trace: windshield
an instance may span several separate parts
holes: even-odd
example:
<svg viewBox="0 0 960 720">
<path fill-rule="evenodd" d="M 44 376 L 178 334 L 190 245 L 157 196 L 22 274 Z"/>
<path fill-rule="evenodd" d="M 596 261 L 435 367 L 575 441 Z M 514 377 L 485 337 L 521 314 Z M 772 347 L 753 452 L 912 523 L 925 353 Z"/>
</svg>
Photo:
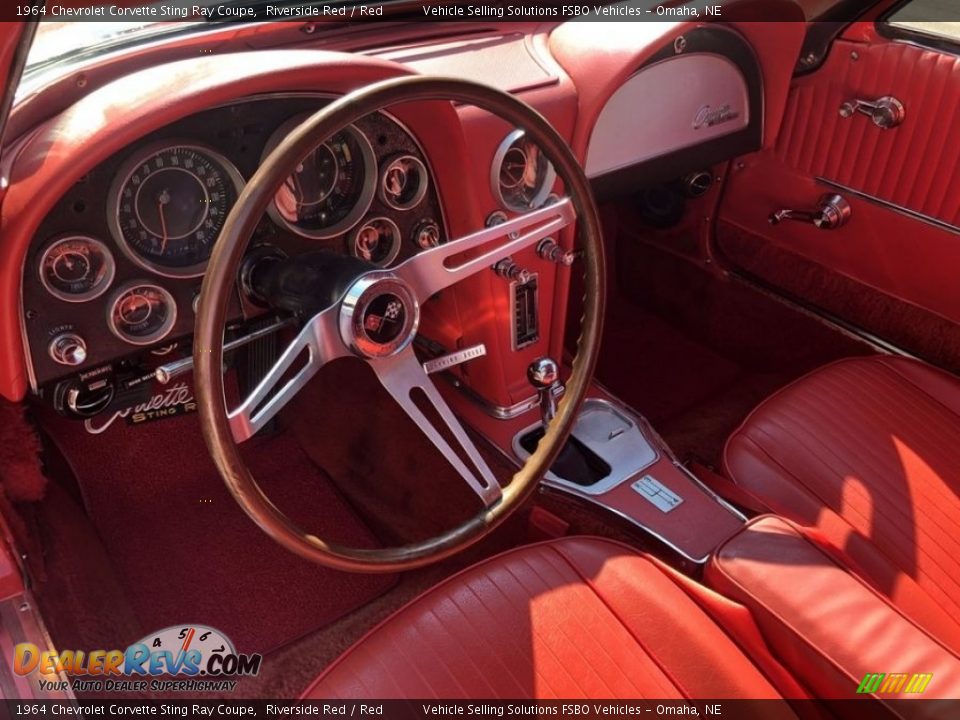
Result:
<svg viewBox="0 0 960 720">
<path fill-rule="evenodd" d="M 180 21 L 126 22 L 117 21 L 103 22 L 57 22 L 46 21 L 40 22 L 28 56 L 25 71 L 26 75 L 53 64 L 68 60 L 73 61 L 90 56 L 128 40 L 141 41 L 146 38 L 187 28 L 197 23 Z"/>
</svg>

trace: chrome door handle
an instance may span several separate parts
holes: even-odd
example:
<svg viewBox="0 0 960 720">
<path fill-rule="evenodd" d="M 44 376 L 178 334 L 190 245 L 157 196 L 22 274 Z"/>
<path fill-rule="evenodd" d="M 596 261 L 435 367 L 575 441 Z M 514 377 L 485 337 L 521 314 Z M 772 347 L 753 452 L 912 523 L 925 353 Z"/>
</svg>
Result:
<svg viewBox="0 0 960 720">
<path fill-rule="evenodd" d="M 817 209 L 805 210 L 783 209 L 772 213 L 769 218 L 769 222 L 774 225 L 779 224 L 785 220 L 792 220 L 812 224 L 821 229 L 828 230 L 840 228 L 848 222 L 852 214 L 852 209 L 848 201 L 839 194 L 827 194 L 820 198 Z"/>
<path fill-rule="evenodd" d="M 900 125 L 905 119 L 906 112 L 904 104 L 893 96 L 885 96 L 873 101 L 858 99 L 848 100 L 841 105 L 839 112 L 842 118 L 849 118 L 858 113 L 868 116 L 876 126 L 882 129 L 891 129 Z"/>
</svg>

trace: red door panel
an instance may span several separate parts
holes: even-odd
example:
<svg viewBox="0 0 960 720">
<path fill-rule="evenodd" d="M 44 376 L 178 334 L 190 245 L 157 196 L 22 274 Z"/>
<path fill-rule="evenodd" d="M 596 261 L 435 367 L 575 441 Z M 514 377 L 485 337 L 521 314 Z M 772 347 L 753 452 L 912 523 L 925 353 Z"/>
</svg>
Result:
<svg viewBox="0 0 960 720">
<path fill-rule="evenodd" d="M 869 45 L 845 41 L 837 42 L 824 69 L 794 86 L 774 155 L 780 162 L 809 176 L 826 178 L 864 193 L 955 225 L 960 224 L 960 194 L 954 186 L 960 175 L 960 133 L 958 111 L 960 104 L 960 57 L 904 43 L 881 40 Z M 862 114 L 843 119 L 838 108 L 851 98 L 874 99 L 891 94 L 903 103 L 907 111 L 905 123 L 895 129 L 881 130 Z"/>
<path fill-rule="evenodd" d="M 917 345 L 907 324 L 917 325 L 917 312 L 928 314 L 933 322 L 960 323 L 960 294 L 957 281 L 960 264 L 960 56 L 880 37 L 870 24 L 862 23 L 833 45 L 826 63 L 816 72 L 794 80 L 781 130 L 772 148 L 745 158 L 732 170 L 718 217 L 717 246 L 727 261 L 884 338 Z M 850 221 L 838 230 L 823 230 L 793 220 L 772 226 L 769 214 L 782 208 L 813 209 L 823 193 L 838 192 L 853 206 Z M 881 129 L 863 114 L 841 117 L 840 105 L 853 99 L 874 100 L 884 96 L 895 96 L 906 108 L 905 120 L 897 128 Z M 884 312 L 858 313 L 864 297 Z"/>
</svg>

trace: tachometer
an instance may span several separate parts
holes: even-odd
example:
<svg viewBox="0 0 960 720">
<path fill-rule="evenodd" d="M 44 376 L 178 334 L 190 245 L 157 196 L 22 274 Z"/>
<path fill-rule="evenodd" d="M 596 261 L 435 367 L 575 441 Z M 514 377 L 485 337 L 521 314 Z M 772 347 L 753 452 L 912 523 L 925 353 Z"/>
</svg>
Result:
<svg viewBox="0 0 960 720">
<path fill-rule="evenodd" d="M 157 273 L 175 277 L 194 277 L 202 274 L 223 224 L 243 185 L 239 172 L 226 158 L 209 148 L 184 144 L 147 147 L 129 159 L 120 169 L 111 191 L 108 218 L 112 234 L 119 245 L 134 262 Z"/>
<path fill-rule="evenodd" d="M 349 126 L 319 145 L 297 164 L 293 172 L 278 190 L 268 210 L 269 215 L 277 223 L 305 237 L 318 239 L 334 237 L 350 230 L 367 212 L 375 194 L 377 174 L 376 159 L 369 141 L 357 128 Z M 278 128 L 267 142 L 264 152 L 264 158 L 298 125 L 303 121 L 304 117 L 296 117 Z"/>
<path fill-rule="evenodd" d="M 108 327 L 118 338 L 135 345 L 147 345 L 159 341 L 169 334 L 175 323 L 177 315 L 177 309 L 175 301 L 168 291 L 157 285 L 146 282 L 132 282 L 115 291 L 108 308 Z"/>
<path fill-rule="evenodd" d="M 60 299 L 69 302 L 83 302 L 97 297 L 106 291 L 113 279 L 115 271 L 115 264 L 112 254 L 103 242 L 87 236 L 69 236 L 56 239 L 42 254 L 39 265 L 40 280 L 49 293 Z"/>
</svg>

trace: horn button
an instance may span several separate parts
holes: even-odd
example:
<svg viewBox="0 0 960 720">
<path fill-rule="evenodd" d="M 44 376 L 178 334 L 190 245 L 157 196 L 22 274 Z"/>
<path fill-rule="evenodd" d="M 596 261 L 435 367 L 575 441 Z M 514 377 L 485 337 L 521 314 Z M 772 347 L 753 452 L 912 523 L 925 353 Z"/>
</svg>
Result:
<svg viewBox="0 0 960 720">
<path fill-rule="evenodd" d="M 397 354 L 409 346 L 416 334 L 419 323 L 419 306 L 412 292 L 402 281 L 393 276 L 368 275 L 360 278 L 350 288 L 343 299 L 340 315 L 340 329 L 344 342 L 358 355 L 369 358 L 382 358 Z"/>
</svg>

